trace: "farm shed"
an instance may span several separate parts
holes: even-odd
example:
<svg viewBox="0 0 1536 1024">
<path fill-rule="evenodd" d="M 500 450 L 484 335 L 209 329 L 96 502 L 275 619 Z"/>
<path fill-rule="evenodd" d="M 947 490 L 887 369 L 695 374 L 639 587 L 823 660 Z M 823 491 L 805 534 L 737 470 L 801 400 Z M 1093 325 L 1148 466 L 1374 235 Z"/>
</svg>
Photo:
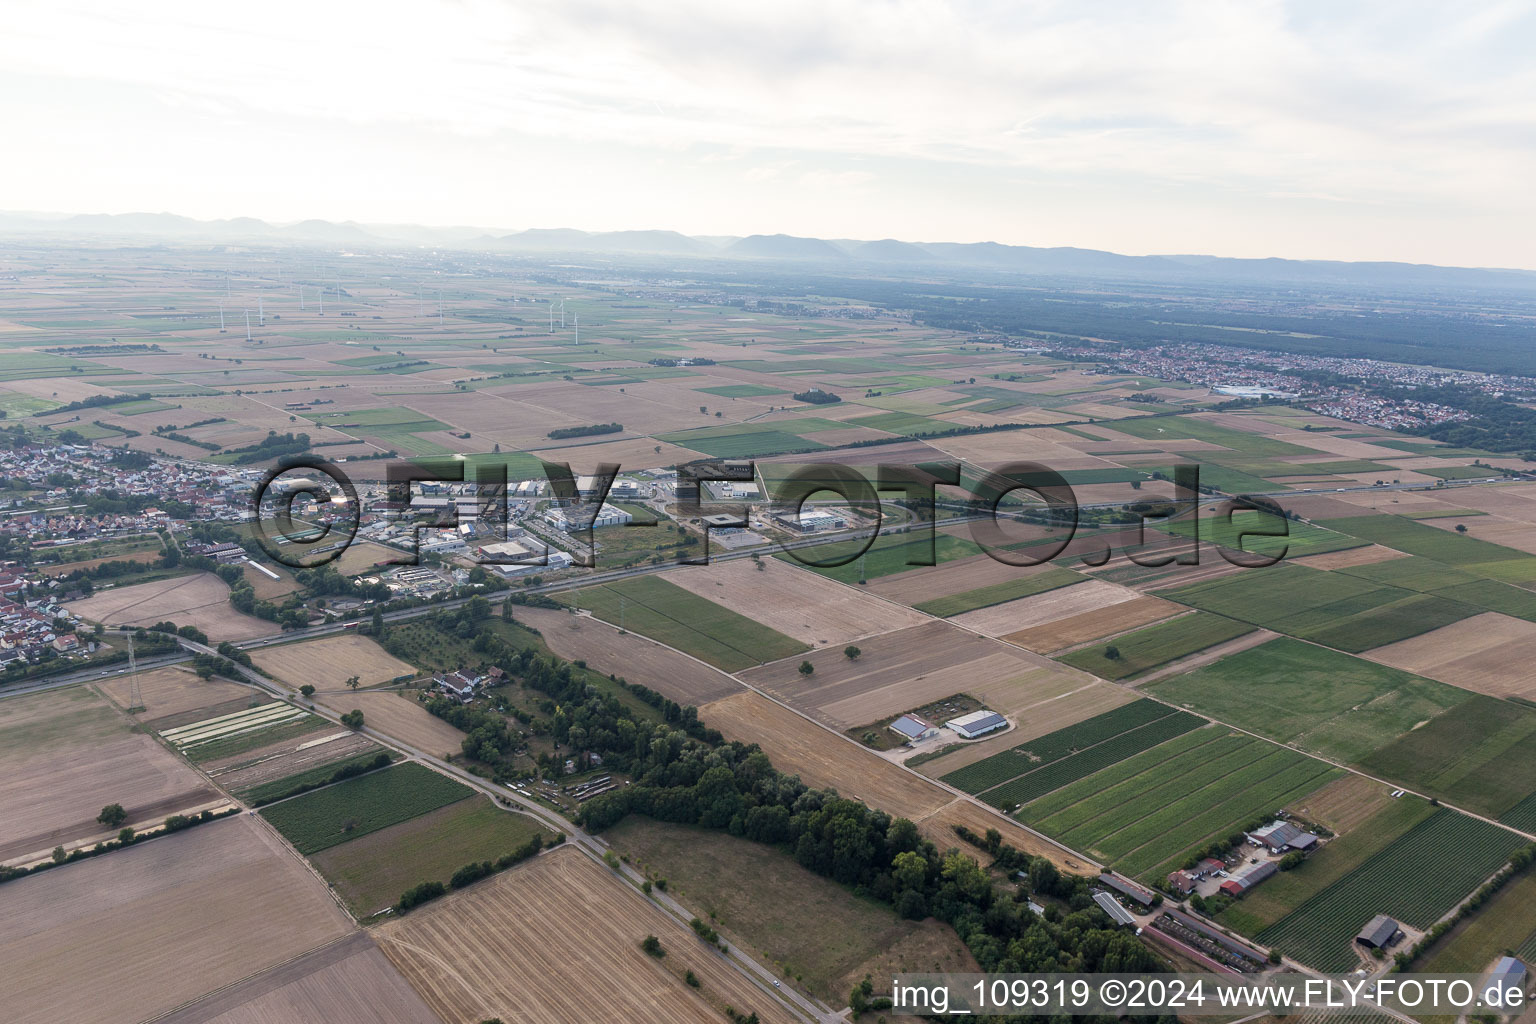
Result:
<svg viewBox="0 0 1536 1024">
<path fill-rule="evenodd" d="M 1524 1004 L 1524 993 L 1528 978 L 1528 971 L 1524 964 L 1512 956 L 1504 956 L 1499 959 L 1490 973 L 1482 997 L 1485 1002 L 1493 1005 L 1505 1007 L 1518 1007 Z"/>
<path fill-rule="evenodd" d="M 1115 874 L 1106 872 L 1099 877 L 1100 884 L 1115 890 L 1143 905 L 1149 905 L 1153 902 L 1155 895 L 1152 890 Z"/>
<path fill-rule="evenodd" d="M 905 714 L 893 721 L 888 728 L 905 738 L 909 743 L 929 738 L 938 734 L 939 730 L 929 722 L 914 714 Z"/>
<path fill-rule="evenodd" d="M 1386 948 L 1401 937 L 1401 932 L 1396 921 L 1386 915 L 1378 914 L 1366 925 L 1356 937 L 1356 941 L 1371 948 Z"/>
<path fill-rule="evenodd" d="M 1220 886 L 1221 892 L 1231 896 L 1240 896 L 1249 889 L 1272 876 L 1278 872 L 1278 864 L 1273 861 L 1265 861 L 1231 877 Z"/>
<path fill-rule="evenodd" d="M 1308 850 L 1317 843 L 1318 837 L 1288 822 L 1277 820 L 1248 834 L 1248 838 L 1254 843 L 1265 847 L 1275 854 L 1279 854 L 1288 850 Z"/>
<path fill-rule="evenodd" d="M 1117 901 L 1110 894 L 1101 891 L 1093 894 L 1093 901 L 1118 925 L 1130 926 L 1135 924 L 1133 916 Z"/>
<path fill-rule="evenodd" d="M 1232 937 L 1212 926 L 1192 916 L 1167 908 L 1163 914 L 1176 922 L 1210 939 L 1230 951 L 1260 964 L 1267 964 L 1267 954 Z"/>
<path fill-rule="evenodd" d="M 964 738 L 971 739 L 1004 727 L 1007 723 L 1005 718 L 998 713 L 984 709 L 947 721 L 944 725 Z"/>
</svg>

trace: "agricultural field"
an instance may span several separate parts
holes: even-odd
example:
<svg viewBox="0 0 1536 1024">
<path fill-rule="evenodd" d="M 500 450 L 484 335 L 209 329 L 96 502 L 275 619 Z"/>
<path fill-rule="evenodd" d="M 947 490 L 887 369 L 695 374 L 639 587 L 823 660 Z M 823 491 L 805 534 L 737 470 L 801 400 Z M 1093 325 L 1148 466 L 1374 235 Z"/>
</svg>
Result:
<svg viewBox="0 0 1536 1024">
<path fill-rule="evenodd" d="M 57 844 L 70 848 L 113 835 L 118 831 L 95 821 L 103 806 L 119 802 L 128 813 L 128 824 L 141 828 L 162 822 L 167 815 L 223 804 L 223 797 L 185 764 L 141 731 L 135 731 L 131 720 L 87 688 L 76 687 L 0 700 L 0 862 L 28 862 L 44 859 Z"/>
<path fill-rule="evenodd" d="M 932 919 L 922 923 L 901 918 L 887 905 L 855 895 L 846 888 L 803 867 L 785 851 L 713 830 L 668 825 L 633 816 L 604 834 L 604 838 L 647 875 L 667 878 L 669 892 L 712 923 L 729 939 L 753 951 L 830 1005 L 843 1005 L 851 989 L 868 973 L 883 979 L 894 970 L 976 971 L 975 961 L 952 928 Z"/>
<path fill-rule="evenodd" d="M 1006 680 L 1049 665 L 1033 655 L 939 621 L 929 620 L 925 624 L 861 640 L 857 658 L 848 658 L 842 648 L 818 650 L 801 661 L 789 659 L 741 673 L 741 678 L 843 729 L 867 724 L 953 694 L 958 680 Z M 814 668 L 810 675 L 799 671 L 805 661 Z"/>
<path fill-rule="evenodd" d="M 1327 764 L 1258 739 L 1213 726 L 1184 734 L 1095 775 L 1082 777 L 1075 785 L 1025 807 L 1019 817 L 1054 838 L 1104 860 L 1123 873 L 1151 882 L 1160 880 L 1195 851 L 1246 826 L 1343 775 Z"/>
<path fill-rule="evenodd" d="M 199 766 L 224 789 L 251 804 L 264 804 L 290 794 L 298 786 L 323 782 L 343 766 L 370 763 L 383 750 L 370 739 L 343 727 L 282 740 L 239 753 L 202 762 Z"/>
<path fill-rule="evenodd" d="M 447 883 L 455 871 L 466 864 L 497 859 L 513 852 L 535 834 L 550 839 L 551 833 L 532 818 L 498 808 L 487 796 L 478 796 L 456 802 L 315 853 L 310 860 L 339 894 L 359 920 L 392 905 L 409 888 L 425 880 Z"/>
<path fill-rule="evenodd" d="M 808 645 L 655 576 L 644 576 L 581 589 L 562 596 L 562 600 L 606 620 L 642 634 L 729 672 L 807 651 Z"/>
<path fill-rule="evenodd" d="M 323 1021 L 327 1024 L 441 1024 L 437 1016 L 410 987 L 365 932 L 356 932 L 197 1000 L 159 1019 L 158 1024 L 288 1024 L 295 1021 Z"/>
<path fill-rule="evenodd" d="M 1400 737 L 1360 760 L 1362 769 L 1392 779 L 1466 809 L 1494 817 L 1513 813 L 1526 798 L 1536 794 L 1536 710 L 1520 705 L 1474 695 L 1420 727 L 1405 729 Z"/>
<path fill-rule="evenodd" d="M 696 706 L 742 691 L 741 684 L 725 672 L 679 653 L 652 640 L 589 616 L 572 615 L 568 610 L 519 607 L 514 610 L 518 620 L 539 630 L 550 651 L 570 661 L 583 660 L 594 670 L 646 686 L 684 706 Z"/>
<path fill-rule="evenodd" d="M 188 667 L 172 666 L 139 672 L 137 678 L 141 705 L 144 709 L 140 716 L 151 727 L 176 716 L 232 702 L 247 702 L 256 695 L 250 686 L 218 679 L 202 680 Z M 134 680 L 127 674 L 112 676 L 95 685 L 119 707 L 129 708 Z"/>
<path fill-rule="evenodd" d="M 1467 699 L 1466 693 L 1444 684 L 1286 637 L 1281 637 L 1186 673 L 1145 685 L 1147 690 L 1161 699 L 1270 738 L 1341 761 L 1359 763 L 1380 748 Z"/>
<path fill-rule="evenodd" d="M 240 710 L 161 730 L 160 736 L 191 761 L 199 765 L 241 756 L 274 744 L 293 742 L 300 743 L 317 738 L 313 734 L 328 727 L 330 723 L 292 704 L 282 701 L 249 702 Z"/>
<path fill-rule="evenodd" d="M 169 619 L 179 626 L 193 626 L 205 632 L 213 642 L 246 640 L 279 632 L 276 624 L 237 611 L 228 604 L 229 587 L 211 573 L 197 573 L 146 583 L 127 585 L 100 590 L 92 596 L 68 604 L 71 613 L 108 626 L 124 625 L 145 626 Z"/>
<path fill-rule="evenodd" d="M 61 1020 L 145 1020 L 345 935 L 353 926 L 311 871 L 254 818 L 238 815 L 0 886 L 0 912 L 7 924 L 0 941 L 0 957 L 6 965 L 7 1018 L 19 1024 L 48 1024 Z"/>
<path fill-rule="evenodd" d="M 1197 611 L 1163 623 L 1115 636 L 1102 646 L 1095 644 L 1057 657 L 1064 663 L 1112 680 L 1127 679 L 1157 667 L 1236 638 L 1252 631 L 1251 625 L 1206 612 Z"/>
<path fill-rule="evenodd" d="M 325 694 L 318 693 L 313 697 L 316 704 L 340 715 L 357 709 L 363 712 L 365 728 L 376 731 L 418 751 L 438 756 L 460 752 L 464 733 L 426 710 L 415 698 L 414 691 L 395 692 L 389 691 L 342 691 Z"/>
<path fill-rule="evenodd" d="M 263 809 L 260 814 L 304 855 L 314 854 L 465 799 L 474 792 L 461 783 L 416 763 L 404 763 L 271 805 Z"/>
<path fill-rule="evenodd" d="M 1536 677 L 1527 669 L 1536 657 L 1536 623 L 1488 612 L 1442 627 L 1431 632 L 1366 652 L 1367 659 L 1444 682 L 1469 691 L 1497 697 L 1536 699 Z"/>
<path fill-rule="evenodd" d="M 1497 959 L 1508 951 L 1517 951 L 1529 958 L 1528 948 L 1536 943 L 1536 920 L 1532 917 L 1531 908 L 1536 905 L 1536 872 L 1527 871 L 1511 881 L 1470 917 L 1459 924 L 1431 948 L 1426 957 L 1415 964 L 1415 970 L 1426 972 L 1479 974 L 1485 972 Z"/>
<path fill-rule="evenodd" d="M 1044 571 L 1019 576 L 1013 580 L 965 591 L 914 604 L 915 609 L 931 615 L 946 618 L 1051 591 L 1087 581 L 1085 577 L 1071 570 L 1055 566 L 1046 566 Z"/>
<path fill-rule="evenodd" d="M 1536 558 L 1522 551 L 1436 528 L 1427 524 L 1391 515 L 1372 515 L 1320 521 L 1319 525 L 1410 554 L 1423 556 L 1445 564 L 1461 568 L 1475 575 L 1513 584 L 1536 583 Z"/>
<path fill-rule="evenodd" d="M 865 636 L 917 625 L 925 621 L 923 616 L 776 558 L 756 560 L 741 559 L 669 571 L 662 576 L 664 580 L 795 640 L 813 646 L 841 645 Z"/>
<path fill-rule="evenodd" d="M 1384 913 L 1414 928 L 1426 929 L 1493 873 L 1524 843 L 1518 836 L 1497 827 L 1443 808 L 1430 815 L 1340 880 L 1320 890 L 1290 914 L 1258 934 L 1255 938 L 1316 969 L 1341 972 L 1354 968 L 1358 955 L 1352 947 L 1354 936 L 1374 914 Z"/>
<path fill-rule="evenodd" d="M 313 685 L 319 690 L 335 690 L 343 688 L 345 681 L 354 675 L 360 677 L 360 685 L 369 686 L 389 682 L 401 677 L 415 678 L 419 673 L 413 666 L 391 655 L 371 639 L 353 634 L 344 634 L 294 643 L 264 647 L 252 652 L 252 660 L 265 672 L 296 687 L 303 684 Z"/>
<path fill-rule="evenodd" d="M 744 1013 L 755 1013 L 764 1024 L 792 1024 L 797 1020 L 772 996 L 749 981 L 704 945 L 690 930 L 575 848 L 566 846 L 378 928 L 376 938 L 386 955 L 446 1024 L 472 1024 L 493 1017 L 535 1024 L 567 1024 L 571 1021 L 599 1019 L 614 1024 L 649 1024 L 662 1018 L 682 1024 L 719 1024 L 726 1004 Z M 648 934 L 657 936 L 668 956 L 659 960 L 644 954 L 639 945 Z M 682 981 L 686 970 L 692 970 L 702 984 L 694 990 Z M 587 964 L 589 969 L 572 972 L 571 964 Z"/>
</svg>

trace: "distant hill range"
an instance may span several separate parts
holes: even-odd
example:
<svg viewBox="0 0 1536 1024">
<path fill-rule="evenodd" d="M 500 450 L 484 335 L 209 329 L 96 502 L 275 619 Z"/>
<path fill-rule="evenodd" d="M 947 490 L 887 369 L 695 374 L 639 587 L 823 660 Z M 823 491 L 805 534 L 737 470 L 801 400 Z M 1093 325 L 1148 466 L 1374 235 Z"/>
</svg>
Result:
<svg viewBox="0 0 1536 1024">
<path fill-rule="evenodd" d="M 201 221 L 173 214 L 68 215 L 0 212 L 0 236 L 47 235 L 226 243 L 283 243 L 377 249 L 406 245 L 526 253 L 617 254 L 688 259 L 724 259 L 817 264 L 823 269 L 842 267 L 973 268 L 1028 275 L 1183 281 L 1221 281 L 1282 284 L 1333 284 L 1366 287 L 1536 289 L 1536 271 L 1447 267 L 1409 263 L 1233 258 L 1204 255 L 1129 256 L 1106 251 L 1066 247 L 1043 248 L 995 243 L 910 242 L 889 238 L 877 240 L 827 239 L 787 235 L 691 236 L 668 230 L 593 232 L 562 228 L 499 232 L 476 227 L 336 222 L 314 219 L 279 225 L 252 218 Z"/>
</svg>

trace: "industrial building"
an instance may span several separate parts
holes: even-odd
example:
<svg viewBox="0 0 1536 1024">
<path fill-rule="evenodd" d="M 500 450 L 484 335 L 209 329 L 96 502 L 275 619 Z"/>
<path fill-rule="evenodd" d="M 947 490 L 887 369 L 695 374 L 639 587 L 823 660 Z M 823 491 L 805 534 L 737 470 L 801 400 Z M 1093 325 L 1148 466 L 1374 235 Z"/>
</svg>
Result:
<svg viewBox="0 0 1536 1024">
<path fill-rule="evenodd" d="M 771 517 L 780 525 L 801 533 L 813 533 L 833 529 L 841 529 L 848 526 L 846 512 L 812 508 L 801 508 L 798 515 L 790 514 L 775 514 Z"/>
<path fill-rule="evenodd" d="M 1155 893 L 1150 889 L 1123 877 L 1106 871 L 1098 878 L 1099 883 L 1107 887 L 1115 890 L 1144 906 L 1150 905 L 1156 897 Z"/>
<path fill-rule="evenodd" d="M 938 728 L 915 714 L 905 714 L 893 721 L 888 728 L 902 736 L 907 743 L 917 742 L 940 734 Z"/>
<path fill-rule="evenodd" d="M 948 721 L 944 725 L 965 739 L 972 739 L 1007 726 L 1007 720 L 998 713 L 983 709 Z"/>
<path fill-rule="evenodd" d="M 594 528 L 623 525 L 632 521 L 632 515 L 626 511 L 605 502 L 592 519 L 590 526 Z M 556 508 L 545 513 L 544 519 L 557 529 L 567 533 L 575 529 L 582 529 L 586 525 L 582 514 L 568 515 L 568 510 Z"/>
</svg>

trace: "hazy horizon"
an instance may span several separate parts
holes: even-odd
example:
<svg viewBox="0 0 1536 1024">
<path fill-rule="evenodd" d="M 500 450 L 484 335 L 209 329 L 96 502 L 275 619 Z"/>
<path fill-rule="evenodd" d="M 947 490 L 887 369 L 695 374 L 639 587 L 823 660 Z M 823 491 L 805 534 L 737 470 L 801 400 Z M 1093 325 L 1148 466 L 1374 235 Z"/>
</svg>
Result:
<svg viewBox="0 0 1536 1024">
<path fill-rule="evenodd" d="M 669 229 L 696 236 L 760 234 L 1069 246 L 1136 255 L 1184 253 L 1536 269 L 1536 244 L 1509 226 L 1536 215 L 1526 184 L 1536 171 L 1536 73 L 1528 64 L 1536 17 L 1524 4 L 1498 4 L 1476 12 L 1387 4 L 1342 12 L 1318 3 L 1190 4 L 1154 12 L 1123 4 L 1040 4 L 1024 9 L 930 3 L 732 8 L 689 0 L 645 13 L 615 5 L 465 2 L 347 12 L 279 2 L 252 25 L 242 12 L 181 3 L 132 13 L 85 2 L 22 3 L 0 48 L 12 152 L 0 175 L 8 208 L 100 213 L 167 211 L 198 219 L 571 227 L 591 231 Z"/>
</svg>

